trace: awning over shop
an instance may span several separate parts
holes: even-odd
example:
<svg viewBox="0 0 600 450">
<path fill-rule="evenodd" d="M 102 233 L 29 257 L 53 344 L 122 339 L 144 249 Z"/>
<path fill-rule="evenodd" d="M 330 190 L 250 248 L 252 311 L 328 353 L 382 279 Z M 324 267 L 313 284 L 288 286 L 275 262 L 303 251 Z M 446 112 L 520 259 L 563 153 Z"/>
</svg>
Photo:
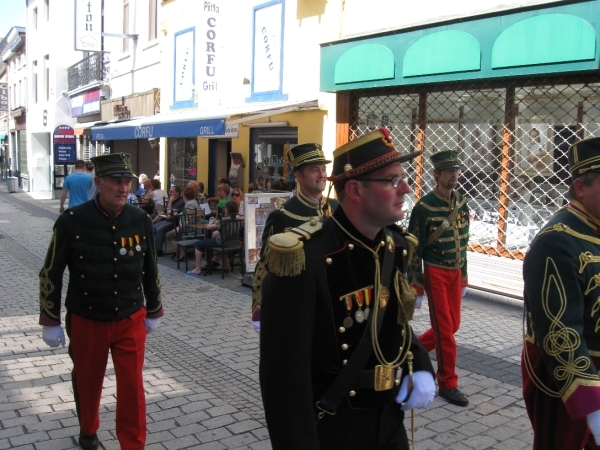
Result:
<svg viewBox="0 0 600 450">
<path fill-rule="evenodd" d="M 111 123 L 92 127 L 92 140 L 114 140 L 137 139 L 150 139 L 164 137 L 181 137 L 202 136 L 221 135 L 225 133 L 225 116 L 206 116 L 187 114 L 181 114 L 162 114 Z"/>
<path fill-rule="evenodd" d="M 95 121 L 93 122 L 86 122 L 78 123 L 73 127 L 74 129 L 74 135 L 79 136 L 83 135 L 87 135 L 87 136 L 91 135 L 92 127 L 101 122 Z"/>
</svg>

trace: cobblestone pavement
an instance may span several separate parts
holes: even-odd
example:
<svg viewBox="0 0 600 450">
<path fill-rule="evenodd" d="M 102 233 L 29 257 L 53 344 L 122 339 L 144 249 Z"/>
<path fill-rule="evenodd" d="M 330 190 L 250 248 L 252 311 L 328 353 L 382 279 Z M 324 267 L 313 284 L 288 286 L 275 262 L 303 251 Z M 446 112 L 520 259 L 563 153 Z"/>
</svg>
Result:
<svg viewBox="0 0 600 450">
<path fill-rule="evenodd" d="M 160 258 L 160 271 L 166 315 L 158 331 L 148 337 L 144 374 L 147 394 L 148 450 L 169 449 L 270 449 L 263 415 L 258 382 L 258 336 L 252 331 L 249 320 L 250 289 L 242 286 L 240 273 L 227 274 L 222 281 L 220 273 L 201 278 L 188 276 L 167 258 Z M 4 182 L 0 185 L 0 449 L 70 450 L 78 448 L 76 438 L 79 432 L 70 380 L 71 362 L 65 348 L 51 349 L 43 343 L 38 318 L 38 276 L 58 211 L 58 200 L 34 199 L 27 193 L 8 193 Z M 521 310 L 515 305 L 492 302 L 470 291 L 463 303 L 461 330 L 457 333 L 460 388 L 469 396 L 470 404 L 467 408 L 455 407 L 436 397 L 432 407 L 415 412 L 415 450 L 452 449 L 494 449 L 513 450 L 531 447 L 532 435 L 522 400 L 519 359 L 521 344 Z M 115 379 L 113 367 L 109 364 L 102 397 L 100 438 L 105 450 L 119 449 L 114 432 L 115 400 Z M 418 334 L 429 326 L 427 304 L 415 314 L 414 327 Z M 410 431 L 410 414 L 405 423 Z"/>
</svg>

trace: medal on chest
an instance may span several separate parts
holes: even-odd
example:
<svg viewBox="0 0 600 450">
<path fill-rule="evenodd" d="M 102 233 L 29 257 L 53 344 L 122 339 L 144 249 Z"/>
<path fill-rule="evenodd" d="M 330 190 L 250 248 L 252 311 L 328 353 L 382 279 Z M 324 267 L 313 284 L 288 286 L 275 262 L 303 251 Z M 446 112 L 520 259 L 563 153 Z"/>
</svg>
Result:
<svg viewBox="0 0 600 450">
<path fill-rule="evenodd" d="M 134 237 L 135 239 L 136 244 L 135 249 L 137 252 L 141 252 L 140 237 L 140 236 L 136 234 Z"/>
<path fill-rule="evenodd" d="M 121 238 L 121 247 L 119 250 L 119 254 L 123 256 L 125 256 L 127 253 L 126 247 L 127 243 L 127 239 L 125 238 Z"/>
</svg>

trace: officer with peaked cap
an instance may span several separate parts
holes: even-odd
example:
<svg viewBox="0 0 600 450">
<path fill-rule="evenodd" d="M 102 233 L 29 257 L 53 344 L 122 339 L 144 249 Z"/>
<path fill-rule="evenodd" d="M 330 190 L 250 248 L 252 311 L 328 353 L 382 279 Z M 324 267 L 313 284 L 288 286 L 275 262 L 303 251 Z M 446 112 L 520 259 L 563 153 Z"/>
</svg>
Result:
<svg viewBox="0 0 600 450">
<path fill-rule="evenodd" d="M 312 220 L 287 232 L 271 236 L 268 241 L 270 271 L 263 284 L 259 376 L 267 425 L 274 450 L 388 449 L 408 449 L 408 440 L 403 423 L 404 411 L 428 406 L 433 400 L 435 389 L 432 366 L 426 351 L 412 332 L 410 322 L 415 308 L 415 293 L 408 285 L 405 275 L 408 257 L 415 243 L 414 238 L 393 223 L 402 219 L 404 198 L 410 192 L 401 163 L 415 157 L 418 153 L 403 155 L 394 148 L 388 130 L 383 128 L 340 147 L 334 153 L 333 174 L 330 178 L 338 195 L 339 205 L 332 215 L 323 221 Z"/>
<path fill-rule="evenodd" d="M 600 263 L 600 136 L 575 143 L 567 150 L 571 183 L 568 193 L 569 203 L 554 214 L 532 242 L 523 264 L 524 287 L 524 302 L 527 324 L 522 360 L 523 391 L 526 408 L 533 427 L 534 437 L 534 449 L 557 450 L 596 449 L 600 443 L 600 377 L 598 371 L 600 367 Z"/>
<path fill-rule="evenodd" d="M 157 328 L 163 311 L 151 219 L 143 210 L 127 203 L 127 196 L 131 188 L 131 179 L 136 176 L 132 171 L 129 154 L 120 153 L 93 157 L 96 173 L 94 181 L 98 191 L 95 198 L 67 210 L 58 217 L 40 276 L 40 323 L 43 327 L 42 338 L 51 347 L 65 346 L 65 336 L 61 324 L 61 296 L 64 268 L 69 267 L 69 282 L 65 302 L 66 314 L 65 325 L 69 340 L 69 354 L 73 362 L 72 381 L 80 428 L 79 443 L 82 449 L 96 449 L 100 445 L 96 434 L 99 427 L 99 411 L 102 388 L 109 351 L 112 356 L 116 375 L 117 393 L 116 434 L 122 449 L 143 450 L 146 438 L 146 418 L 145 397 L 142 376 L 146 335 Z"/>
<path fill-rule="evenodd" d="M 456 345 L 454 334 L 459 330 L 461 301 L 467 286 L 467 265 L 466 254 L 469 236 L 469 211 L 465 196 L 455 190 L 462 167 L 456 151 L 447 150 L 432 154 L 431 159 L 436 185 L 434 189 L 419 200 L 412 210 L 408 230 L 416 236 L 419 242 L 409 269 L 409 280 L 417 291 L 418 295 L 422 297 L 424 288 L 427 292 L 431 324 L 431 328 L 418 337 L 428 351 L 436 350 L 438 364 L 437 375 L 439 395 L 450 403 L 460 406 L 468 406 L 468 399 L 458 388 L 458 377 L 456 371 Z"/>
<path fill-rule="evenodd" d="M 268 269 L 268 255 L 264 254 L 264 246 L 269 236 L 283 232 L 311 220 L 320 220 L 328 216 L 337 204 L 337 201 L 325 198 L 322 194 L 325 188 L 327 178 L 326 165 L 332 161 L 326 159 L 325 155 L 320 145 L 316 143 L 309 143 L 296 146 L 288 150 L 287 157 L 294 173 L 297 184 L 297 193 L 281 205 L 277 207 L 268 215 L 262 237 L 263 246 L 261 250 L 261 260 L 256 266 L 253 289 L 252 318 L 255 329 L 259 330 L 261 295 L 261 286 Z"/>
</svg>

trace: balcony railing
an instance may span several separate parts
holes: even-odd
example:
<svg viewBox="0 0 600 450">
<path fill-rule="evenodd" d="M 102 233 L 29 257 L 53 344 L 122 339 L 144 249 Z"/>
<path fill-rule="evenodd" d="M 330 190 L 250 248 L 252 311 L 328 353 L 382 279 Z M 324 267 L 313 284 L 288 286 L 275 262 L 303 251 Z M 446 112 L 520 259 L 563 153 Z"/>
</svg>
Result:
<svg viewBox="0 0 600 450">
<path fill-rule="evenodd" d="M 72 91 L 80 87 L 86 86 L 95 82 L 100 82 L 105 80 L 108 73 L 108 62 L 105 58 L 104 53 L 99 52 L 91 54 L 91 55 L 68 68 L 68 90 Z"/>
</svg>

